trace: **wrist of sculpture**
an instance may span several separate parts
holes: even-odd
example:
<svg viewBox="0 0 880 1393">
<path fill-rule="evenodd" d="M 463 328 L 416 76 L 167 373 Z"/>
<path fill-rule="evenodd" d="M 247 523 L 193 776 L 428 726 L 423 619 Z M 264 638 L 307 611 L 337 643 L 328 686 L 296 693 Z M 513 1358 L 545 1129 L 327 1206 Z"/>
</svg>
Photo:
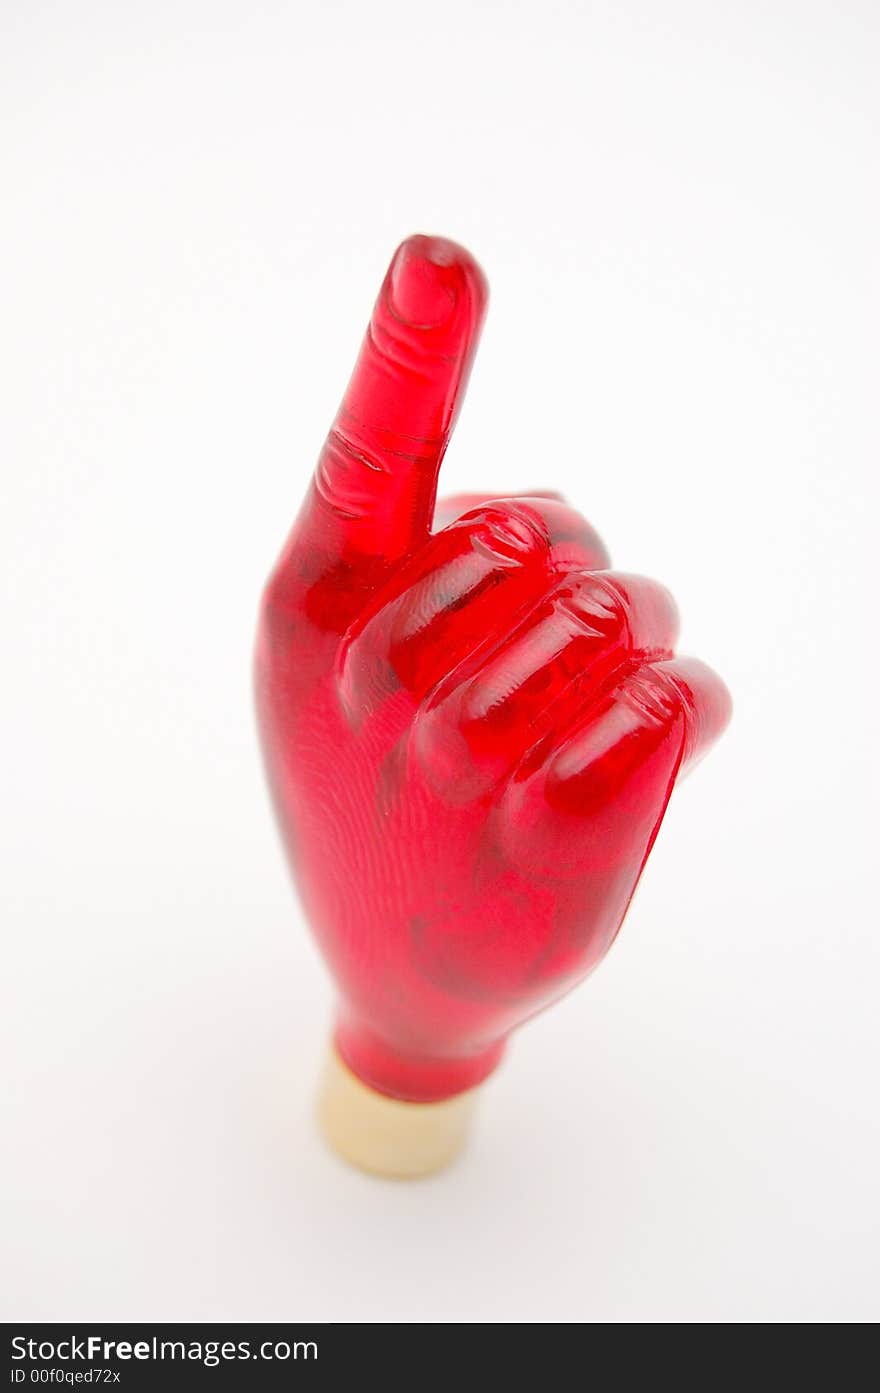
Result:
<svg viewBox="0 0 880 1393">
<path fill-rule="evenodd" d="M 378 1092 L 404 1101 L 424 1103 L 441 1101 L 480 1085 L 495 1068 L 503 1056 L 507 1040 L 500 1038 L 480 1047 L 465 1038 L 450 1043 L 443 1053 L 390 1043 L 344 1010 L 338 1019 L 334 1035 L 334 1046 L 343 1062 L 364 1084 Z"/>
</svg>

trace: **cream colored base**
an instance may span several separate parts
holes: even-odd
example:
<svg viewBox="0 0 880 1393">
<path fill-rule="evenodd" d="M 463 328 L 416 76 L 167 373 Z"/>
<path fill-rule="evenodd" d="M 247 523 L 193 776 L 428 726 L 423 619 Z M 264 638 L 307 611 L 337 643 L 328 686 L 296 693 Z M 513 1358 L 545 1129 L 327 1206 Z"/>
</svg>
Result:
<svg viewBox="0 0 880 1393">
<path fill-rule="evenodd" d="M 419 1103 L 400 1101 L 374 1091 L 359 1080 L 345 1065 L 335 1048 L 330 1048 L 318 1104 L 319 1122 L 325 1137 L 336 1152 L 353 1165 L 375 1174 L 397 1178 L 415 1178 L 425 1176 L 443 1168 L 456 1156 L 465 1141 L 479 1089 L 472 1089 L 441 1102 Z"/>
</svg>

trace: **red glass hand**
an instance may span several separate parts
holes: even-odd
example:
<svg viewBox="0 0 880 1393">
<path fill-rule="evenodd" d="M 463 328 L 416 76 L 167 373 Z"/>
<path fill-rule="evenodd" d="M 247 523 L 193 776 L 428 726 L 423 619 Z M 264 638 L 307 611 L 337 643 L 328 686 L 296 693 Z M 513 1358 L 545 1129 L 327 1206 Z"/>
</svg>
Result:
<svg viewBox="0 0 880 1393">
<path fill-rule="evenodd" d="M 591 528 L 558 497 L 462 499 L 434 512 L 437 474 L 465 388 L 486 304 L 485 278 L 466 251 L 445 240 L 413 236 L 398 249 L 382 287 L 358 361 L 296 525 L 265 591 L 257 649 L 257 701 L 267 767 L 282 832 L 309 918 L 340 990 L 337 1048 L 353 1072 L 378 1092 L 417 1102 L 442 1099 L 475 1085 L 495 1067 L 511 1029 L 565 992 L 598 963 L 619 929 L 675 784 L 718 735 L 730 717 L 727 689 L 703 664 L 673 656 L 678 621 L 672 597 L 653 581 L 611 571 L 603 545 Z"/>
</svg>

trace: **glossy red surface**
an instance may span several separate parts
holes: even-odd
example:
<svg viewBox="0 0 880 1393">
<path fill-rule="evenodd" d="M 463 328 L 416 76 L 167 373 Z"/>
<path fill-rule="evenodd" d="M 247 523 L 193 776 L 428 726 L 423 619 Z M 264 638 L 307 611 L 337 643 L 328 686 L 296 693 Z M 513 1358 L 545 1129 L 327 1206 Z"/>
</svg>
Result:
<svg viewBox="0 0 880 1393">
<path fill-rule="evenodd" d="M 674 657 L 676 605 L 663 586 L 613 570 L 596 532 L 558 497 L 453 500 L 434 513 L 437 476 L 476 347 L 487 296 L 483 275 L 467 252 L 446 240 L 414 237 L 399 247 L 381 289 L 357 364 L 300 514 L 264 595 L 256 660 L 257 703 L 268 773 L 284 839 L 306 911 L 340 990 L 337 1046 L 354 1072 L 377 1090 L 414 1101 L 443 1098 L 479 1082 L 497 1063 L 510 1030 L 568 990 L 598 963 L 617 934 L 676 782 L 718 735 L 730 717 L 727 689 L 702 663 Z"/>
</svg>

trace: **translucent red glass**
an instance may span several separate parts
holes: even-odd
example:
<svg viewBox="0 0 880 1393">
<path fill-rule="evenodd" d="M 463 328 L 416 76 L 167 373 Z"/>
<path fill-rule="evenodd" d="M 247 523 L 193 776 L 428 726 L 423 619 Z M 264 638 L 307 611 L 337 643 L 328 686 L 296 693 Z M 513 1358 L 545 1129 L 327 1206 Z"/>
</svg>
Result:
<svg viewBox="0 0 880 1393">
<path fill-rule="evenodd" d="M 653 581 L 612 571 L 603 545 L 589 525 L 557 496 L 458 499 L 435 509 L 436 480 L 476 348 L 487 295 L 483 274 L 465 250 L 445 240 L 414 236 L 398 249 L 383 283 L 359 358 L 297 522 L 265 591 L 257 647 L 257 704 L 268 772 L 282 833 L 307 913 L 340 991 L 337 1046 L 351 1069 L 374 1089 L 408 1100 L 437 1100 L 476 1084 L 493 1069 L 512 1028 L 567 991 L 599 962 L 617 933 L 664 814 L 673 784 L 719 734 L 730 715 L 727 689 L 703 664 L 673 657 L 678 617 L 669 593 Z"/>
</svg>

